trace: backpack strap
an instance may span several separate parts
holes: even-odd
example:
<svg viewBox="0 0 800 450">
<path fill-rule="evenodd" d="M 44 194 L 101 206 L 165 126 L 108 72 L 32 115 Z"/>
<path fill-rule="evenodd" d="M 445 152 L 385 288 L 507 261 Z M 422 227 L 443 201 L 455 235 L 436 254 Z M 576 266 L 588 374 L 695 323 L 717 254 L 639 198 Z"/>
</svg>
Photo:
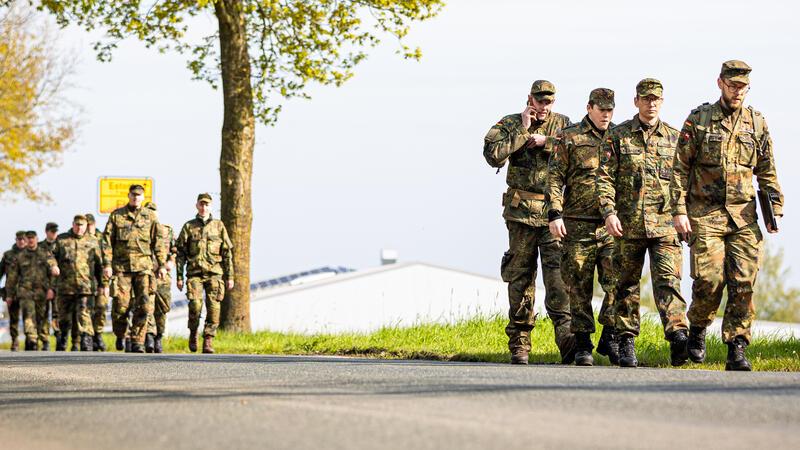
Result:
<svg viewBox="0 0 800 450">
<path fill-rule="evenodd" d="M 754 110 L 752 106 L 748 106 L 753 122 L 754 133 L 754 137 L 759 155 L 763 156 L 766 151 L 766 147 L 767 139 L 765 139 L 765 122 L 762 115 Z"/>
</svg>

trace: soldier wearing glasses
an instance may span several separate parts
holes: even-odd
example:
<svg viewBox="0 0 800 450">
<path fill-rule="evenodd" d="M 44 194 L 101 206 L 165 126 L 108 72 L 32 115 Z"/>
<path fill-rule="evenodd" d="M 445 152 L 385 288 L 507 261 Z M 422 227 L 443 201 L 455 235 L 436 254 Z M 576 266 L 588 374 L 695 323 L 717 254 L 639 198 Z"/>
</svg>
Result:
<svg viewBox="0 0 800 450">
<path fill-rule="evenodd" d="M 601 149 L 599 167 L 596 181 L 600 207 L 608 233 L 616 237 L 615 264 L 618 275 L 615 303 L 616 329 L 620 336 L 619 365 L 623 367 L 636 367 L 638 363 L 635 353 L 634 337 L 639 335 L 640 280 L 646 253 L 649 257 L 654 297 L 664 329 L 665 337 L 671 344 L 671 363 L 676 366 L 684 365 L 688 358 L 687 350 L 688 328 L 685 315 L 686 305 L 680 291 L 682 247 L 673 226 L 670 208 L 669 185 L 671 179 L 673 160 L 679 132 L 658 117 L 663 101 L 663 86 L 659 80 L 647 78 L 637 83 L 634 103 L 639 112 L 632 118 L 612 129 Z"/>
<path fill-rule="evenodd" d="M 701 363 L 705 358 L 705 333 L 714 318 L 721 301 L 723 289 L 727 287 L 728 296 L 722 326 L 722 337 L 728 348 L 726 370 L 751 370 L 751 365 L 745 356 L 745 349 L 751 340 L 750 328 L 755 315 L 753 288 L 757 273 L 763 238 L 757 219 L 755 193 L 752 179 L 755 174 L 759 189 L 774 197 L 773 207 L 776 216 L 782 217 L 783 196 L 777 178 L 772 144 L 766 122 L 761 113 L 743 104 L 750 85 L 750 66 L 740 60 L 723 62 L 717 83 L 722 95 L 716 103 L 702 105 L 691 112 L 682 128 L 674 161 L 674 169 L 671 185 L 672 212 L 675 230 L 689 240 L 693 284 L 691 305 L 687 314 L 690 324 L 688 349 L 690 359 Z M 767 231 L 775 234 L 779 229 L 768 224 Z"/>
</svg>

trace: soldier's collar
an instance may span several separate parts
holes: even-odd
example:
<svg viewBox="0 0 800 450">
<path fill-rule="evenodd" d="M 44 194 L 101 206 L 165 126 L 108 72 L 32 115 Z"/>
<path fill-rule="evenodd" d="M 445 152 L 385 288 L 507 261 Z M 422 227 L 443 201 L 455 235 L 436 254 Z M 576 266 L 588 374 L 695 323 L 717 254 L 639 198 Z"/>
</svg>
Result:
<svg viewBox="0 0 800 450">
<path fill-rule="evenodd" d="M 631 129 L 634 131 L 646 131 L 640 118 L 638 113 L 636 113 L 633 118 L 631 124 Z M 653 132 L 657 133 L 663 136 L 665 134 L 663 129 L 664 125 L 663 121 L 659 118 L 655 125 L 652 128 Z"/>
<path fill-rule="evenodd" d="M 605 131 L 599 129 L 591 120 L 587 113 L 582 121 L 582 123 L 585 131 L 593 132 L 597 137 L 602 139 Z"/>
<path fill-rule="evenodd" d="M 197 213 L 196 218 L 197 220 L 204 224 L 208 223 L 209 222 L 213 219 L 213 214 L 209 214 L 208 218 L 205 220 L 198 214 Z"/>
</svg>

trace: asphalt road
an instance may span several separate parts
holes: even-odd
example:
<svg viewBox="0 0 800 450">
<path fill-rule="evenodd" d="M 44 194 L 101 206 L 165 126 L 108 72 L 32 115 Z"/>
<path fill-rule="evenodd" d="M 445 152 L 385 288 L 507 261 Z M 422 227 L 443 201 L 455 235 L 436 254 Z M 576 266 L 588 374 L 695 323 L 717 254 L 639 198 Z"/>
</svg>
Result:
<svg viewBox="0 0 800 450">
<path fill-rule="evenodd" d="M 215 355 L 162 355 L 19 353 L 0 352 L 0 449 L 150 449 L 154 448 L 205 449 L 273 448 L 278 449 L 401 449 L 618 448 L 800 448 L 800 373 L 731 373 L 691 370 L 592 368 L 553 366 L 514 367 L 507 365 L 374 360 L 325 357 L 278 357 Z"/>
</svg>

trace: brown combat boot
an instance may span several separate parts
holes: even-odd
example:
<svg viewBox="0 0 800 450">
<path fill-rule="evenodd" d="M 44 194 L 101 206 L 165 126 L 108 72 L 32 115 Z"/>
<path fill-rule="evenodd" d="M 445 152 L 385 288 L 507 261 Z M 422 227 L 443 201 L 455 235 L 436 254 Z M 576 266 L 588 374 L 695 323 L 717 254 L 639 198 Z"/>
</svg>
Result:
<svg viewBox="0 0 800 450">
<path fill-rule="evenodd" d="M 188 343 L 189 349 L 192 353 L 197 351 L 197 331 L 195 330 L 190 330 L 189 342 Z"/>
<path fill-rule="evenodd" d="M 205 336 L 204 339 L 203 348 L 202 352 L 208 354 L 213 354 L 214 350 L 212 345 L 213 341 L 213 337 L 211 336 Z"/>
<path fill-rule="evenodd" d="M 516 347 L 518 348 L 513 349 L 511 353 L 511 364 L 518 365 L 527 365 L 529 361 L 529 352 L 526 348 L 520 347 Z"/>
</svg>

